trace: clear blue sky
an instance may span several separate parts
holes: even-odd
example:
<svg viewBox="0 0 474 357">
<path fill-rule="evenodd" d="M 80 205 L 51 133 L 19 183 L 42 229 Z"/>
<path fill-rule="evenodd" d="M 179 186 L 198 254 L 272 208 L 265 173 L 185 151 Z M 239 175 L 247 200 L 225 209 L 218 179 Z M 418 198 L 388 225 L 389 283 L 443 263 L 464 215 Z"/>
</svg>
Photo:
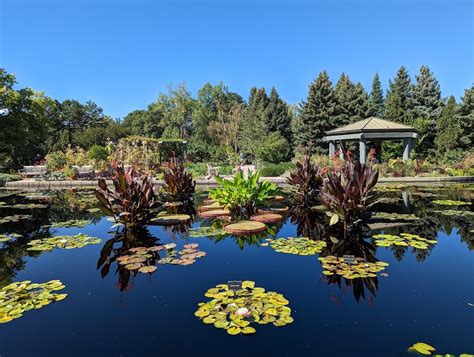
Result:
<svg viewBox="0 0 474 357">
<path fill-rule="evenodd" d="M 29 0 L 0 0 L 0 65 L 16 75 L 20 86 L 29 86 L 57 99 L 75 98 L 81 101 L 92 99 L 113 117 L 122 117 L 132 110 L 143 108 L 155 99 L 159 92 L 166 92 L 168 84 L 186 83 L 193 95 L 206 82 L 216 83 L 221 81 L 246 98 L 251 86 L 275 86 L 283 98 L 295 104 L 306 97 L 308 84 L 325 68 L 335 82 L 343 70 L 355 81 L 360 81 L 369 89 L 373 75 L 377 70 L 385 87 L 400 65 L 405 64 L 413 78 L 421 64 L 426 64 L 435 72 L 445 96 L 452 94 L 459 98 L 474 81 L 474 9 L 472 0 L 397 0 L 257 1 L 195 1 Z"/>
</svg>

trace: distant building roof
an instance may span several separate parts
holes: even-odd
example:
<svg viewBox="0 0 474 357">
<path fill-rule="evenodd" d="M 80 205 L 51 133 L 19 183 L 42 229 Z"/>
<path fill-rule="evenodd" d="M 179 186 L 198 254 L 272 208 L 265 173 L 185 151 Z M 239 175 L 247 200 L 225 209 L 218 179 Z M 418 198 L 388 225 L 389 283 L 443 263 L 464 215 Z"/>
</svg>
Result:
<svg viewBox="0 0 474 357">
<path fill-rule="evenodd" d="M 402 131 L 404 132 L 408 131 L 417 133 L 417 130 L 414 128 L 403 124 L 382 119 L 374 117 L 369 117 L 369 118 L 353 123 L 347 125 L 342 127 L 331 130 L 326 132 L 327 135 L 336 135 L 352 133 L 375 132 L 398 132 Z"/>
</svg>

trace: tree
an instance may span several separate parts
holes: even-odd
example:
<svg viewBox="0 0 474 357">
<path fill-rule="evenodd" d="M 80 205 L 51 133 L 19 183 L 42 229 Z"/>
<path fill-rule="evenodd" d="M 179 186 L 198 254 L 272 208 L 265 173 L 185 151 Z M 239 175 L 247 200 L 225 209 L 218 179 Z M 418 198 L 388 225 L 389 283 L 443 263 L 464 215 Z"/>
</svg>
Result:
<svg viewBox="0 0 474 357">
<path fill-rule="evenodd" d="M 335 96 L 332 84 L 326 71 L 322 71 L 319 75 L 316 80 L 311 83 L 309 87 L 309 91 L 307 99 L 301 106 L 301 114 L 293 121 L 293 135 L 295 144 L 300 145 L 307 146 L 312 142 L 312 147 L 315 152 L 324 153 L 327 149 L 322 140 L 326 131 L 334 128 L 335 124 L 333 119 L 336 103 Z"/>
<path fill-rule="evenodd" d="M 291 126 L 292 116 L 288 106 L 286 102 L 282 100 L 278 93 L 274 87 L 272 87 L 269 98 L 269 102 L 267 108 L 268 124 L 268 130 L 271 132 L 278 132 L 281 136 L 281 137 L 285 138 L 288 144 L 292 143 L 292 135 Z"/>
<path fill-rule="evenodd" d="M 389 80 L 389 90 L 387 94 L 385 117 L 386 119 L 410 125 L 411 123 L 411 118 L 410 114 L 412 109 L 411 102 L 411 89 L 412 91 L 411 81 L 407 70 L 403 65 L 398 71 L 393 82 Z"/>
<path fill-rule="evenodd" d="M 239 144 L 241 151 L 244 155 L 253 157 L 261 141 L 265 139 L 268 132 L 268 125 L 267 108 L 269 104 L 269 99 L 264 88 L 257 89 L 256 87 L 251 88 L 248 105 L 243 114 L 241 129 L 239 135 Z"/>
<path fill-rule="evenodd" d="M 376 73 L 373 78 L 371 92 L 369 98 L 369 116 L 382 117 L 384 113 L 384 98 L 382 86 L 379 77 L 378 73 Z"/>
<path fill-rule="evenodd" d="M 461 125 L 461 134 L 459 146 L 465 150 L 470 151 L 474 150 L 474 85 L 472 85 L 471 88 L 465 90 L 464 95 L 461 99 L 462 101 L 459 111 L 458 115 L 458 119 Z"/>
<path fill-rule="evenodd" d="M 454 97 L 450 96 L 446 105 L 443 109 L 436 126 L 436 135 L 435 142 L 438 154 L 443 158 L 447 152 L 454 149 L 459 146 L 459 139 L 462 133 L 461 127 L 457 113 L 457 105 Z"/>
<path fill-rule="evenodd" d="M 437 121 L 442 111 L 443 105 L 439 83 L 427 66 L 421 66 L 419 74 L 416 77 L 416 81 L 412 91 L 412 105 L 410 109 L 412 118 L 414 119 L 412 123 L 414 127 L 418 129 L 420 133 L 419 139 L 416 148 L 416 152 L 425 156 L 430 150 L 434 150 L 434 144 L 436 133 Z"/>
<path fill-rule="evenodd" d="M 218 119 L 210 122 L 208 128 L 208 132 L 214 144 L 225 147 L 230 148 L 236 153 L 238 149 L 239 129 L 244 109 L 243 103 L 236 104 L 231 108 L 228 111 L 225 106 L 218 103 L 217 110 L 217 115 Z"/>
</svg>

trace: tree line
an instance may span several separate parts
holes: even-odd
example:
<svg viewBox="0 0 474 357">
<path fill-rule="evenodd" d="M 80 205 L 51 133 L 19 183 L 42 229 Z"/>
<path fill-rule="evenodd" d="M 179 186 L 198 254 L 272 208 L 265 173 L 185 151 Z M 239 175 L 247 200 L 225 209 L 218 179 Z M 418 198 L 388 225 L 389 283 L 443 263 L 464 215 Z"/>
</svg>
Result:
<svg viewBox="0 0 474 357">
<path fill-rule="evenodd" d="M 17 89 L 15 76 L 0 68 L 0 109 L 8 109 L 8 114 L 0 116 L 0 162 L 5 166 L 17 166 L 38 161 L 48 152 L 62 150 L 70 146 L 80 146 L 87 149 L 94 145 L 105 145 L 107 140 L 116 141 L 124 136 L 135 135 L 157 138 L 178 138 L 186 140 L 188 157 L 194 161 L 220 162 L 239 155 L 245 158 L 277 163 L 291 159 L 298 147 L 311 144 L 315 153 L 327 153 L 327 146 L 322 141 L 326 131 L 372 116 L 379 117 L 413 126 L 420 132 L 416 153 L 418 157 L 430 157 L 435 159 L 458 158 L 463 152 L 472 150 L 474 114 L 474 85 L 467 89 L 458 104 L 453 96 L 443 99 L 438 81 L 427 66 L 422 66 L 413 81 L 406 68 L 402 66 L 388 84 L 388 91 L 384 92 L 379 76 L 375 73 L 369 93 L 360 82 L 353 82 L 346 73 L 341 74 L 334 86 L 325 70 L 309 85 L 307 98 L 296 105 L 287 104 L 273 87 L 269 92 L 264 88 L 252 87 L 247 100 L 221 83 L 214 85 L 207 83 L 193 97 L 183 84 L 170 88 L 145 109 L 132 111 L 121 120 L 110 118 L 93 100 L 83 103 L 70 99 L 60 102 L 30 88 Z"/>
</svg>

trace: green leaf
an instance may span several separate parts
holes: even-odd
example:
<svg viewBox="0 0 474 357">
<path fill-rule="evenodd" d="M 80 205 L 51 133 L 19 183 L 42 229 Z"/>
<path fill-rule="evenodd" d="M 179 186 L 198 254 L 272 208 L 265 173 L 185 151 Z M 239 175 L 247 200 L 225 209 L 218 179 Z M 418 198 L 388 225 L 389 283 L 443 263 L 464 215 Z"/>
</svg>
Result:
<svg viewBox="0 0 474 357">
<path fill-rule="evenodd" d="M 330 225 L 333 225 L 339 222 L 339 216 L 337 214 L 333 214 L 331 217 L 330 221 Z"/>
</svg>

